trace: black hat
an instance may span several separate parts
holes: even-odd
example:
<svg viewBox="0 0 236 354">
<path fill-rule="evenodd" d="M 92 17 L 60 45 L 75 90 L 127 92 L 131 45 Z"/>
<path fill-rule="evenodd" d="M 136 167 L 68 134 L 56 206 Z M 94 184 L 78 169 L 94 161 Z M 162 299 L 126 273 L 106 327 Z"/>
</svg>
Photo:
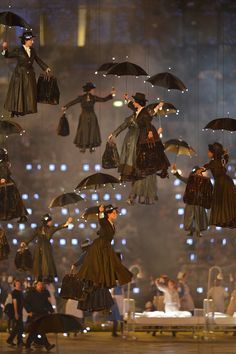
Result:
<svg viewBox="0 0 236 354">
<path fill-rule="evenodd" d="M 92 89 L 96 88 L 96 85 L 91 82 L 88 82 L 83 86 L 83 90 L 86 92 L 90 91 Z"/>
<path fill-rule="evenodd" d="M 145 96 L 145 94 L 139 92 L 135 92 L 137 93 L 131 97 L 135 98 L 133 99 L 139 103 L 140 101 L 142 102 L 146 102 L 148 101 Z"/>
<path fill-rule="evenodd" d="M 19 38 L 23 39 L 24 40 L 29 40 L 35 37 L 37 37 L 33 35 L 32 31 L 27 31 L 23 32 L 23 33 Z"/>
<path fill-rule="evenodd" d="M 47 222 L 52 220 L 52 218 L 49 214 L 45 214 L 43 215 L 41 220 L 43 221 L 41 222 L 47 223 Z"/>
<path fill-rule="evenodd" d="M 195 173 L 198 169 L 199 171 L 200 167 L 196 165 L 196 167 L 195 165 L 192 169 L 192 173 Z"/>
<path fill-rule="evenodd" d="M 116 207 L 111 204 L 107 205 L 104 207 L 104 212 L 106 213 L 110 213 L 114 210 L 118 210 L 118 207 Z"/>
</svg>

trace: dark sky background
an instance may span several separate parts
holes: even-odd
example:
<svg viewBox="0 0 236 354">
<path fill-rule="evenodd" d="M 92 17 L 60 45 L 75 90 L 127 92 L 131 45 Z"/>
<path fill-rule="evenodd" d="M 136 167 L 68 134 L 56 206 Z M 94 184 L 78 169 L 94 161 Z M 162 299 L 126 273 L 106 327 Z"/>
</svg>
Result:
<svg viewBox="0 0 236 354">
<path fill-rule="evenodd" d="M 177 164 L 187 175 L 193 165 L 206 163 L 207 159 L 207 144 L 216 141 L 223 143 L 230 153 L 232 169 L 231 176 L 235 176 L 236 153 L 235 134 L 217 132 L 203 132 L 202 128 L 212 119 L 229 115 L 234 118 L 236 114 L 235 85 L 236 81 L 236 37 L 236 1 L 144 0 L 92 0 L 88 1 L 62 0 L 18 0 L 11 2 L 12 10 L 26 19 L 31 25 L 36 36 L 35 45 L 39 55 L 51 68 L 59 83 L 61 97 L 59 106 L 39 105 L 37 114 L 16 119 L 26 130 L 26 135 L 9 138 L 7 144 L 13 167 L 13 174 L 21 192 L 29 195 L 26 205 L 34 210 L 25 231 L 19 231 L 16 222 L 12 222 L 13 229 L 9 231 L 9 238 L 24 238 L 31 233 L 30 223 L 38 222 L 42 214 L 48 211 L 47 206 L 52 198 L 64 191 L 71 191 L 87 173 L 82 170 L 84 162 L 90 165 L 90 172 L 94 174 L 94 164 L 100 163 L 107 137 L 130 113 L 127 107 L 116 108 L 110 102 L 96 106 L 102 134 L 103 144 L 94 154 L 81 154 L 73 144 L 80 109 L 79 104 L 68 110 L 71 133 L 69 137 L 61 138 L 56 135 L 61 106 L 81 93 L 83 84 L 88 80 L 97 84 L 97 94 L 103 96 L 109 93 L 113 85 L 117 90 L 116 99 L 122 99 L 125 90 L 131 95 L 137 91 L 145 93 L 151 103 L 160 98 L 173 103 L 180 111 L 179 116 L 171 115 L 161 121 L 164 131 L 163 141 L 173 138 L 182 138 L 195 148 L 198 154 L 195 158 L 178 157 Z M 235 232 L 231 230 L 217 231 L 213 228 L 206 232 L 201 240 L 194 240 L 193 245 L 187 246 L 185 232 L 179 228 L 183 218 L 178 213 L 178 208 L 185 206 L 181 200 L 175 200 L 175 193 L 183 194 L 184 185 L 174 186 L 174 178 L 171 174 L 169 180 L 158 180 L 159 200 L 157 204 L 150 206 L 137 205 L 130 207 L 125 203 L 130 186 L 118 187 L 123 196 L 122 202 L 115 201 L 113 192 L 111 201 L 127 209 L 127 215 L 120 217 L 117 223 L 116 248 L 124 251 L 124 260 L 127 265 L 139 264 L 146 276 L 166 273 L 174 278 L 180 269 L 188 269 L 190 282 L 194 290 L 198 284 L 206 288 L 207 271 L 210 265 L 218 264 L 224 267 L 225 272 L 234 271 L 235 255 Z M 128 55 L 128 60 L 141 66 L 151 75 L 171 69 L 172 73 L 181 78 L 188 88 L 188 92 L 184 93 L 157 88 L 144 83 L 144 78 L 123 78 L 105 77 L 93 74 L 99 66 L 115 57 L 117 61 L 125 61 Z M 69 246 L 69 240 L 73 237 L 83 240 L 86 236 L 95 237 L 95 232 L 88 224 L 84 230 L 78 228 L 76 217 L 74 230 L 64 232 L 55 237 L 54 247 L 60 275 L 64 273 L 79 252 L 79 246 Z M 0 59 L 0 101 L 1 113 L 6 116 L 3 106 L 10 75 L 15 65 L 14 60 Z M 9 29 L 8 33 L 1 27 L 1 41 L 7 36 L 10 48 L 19 42 L 20 29 Z M 77 47 L 77 35 L 80 28 L 79 14 L 85 13 L 85 45 Z M 13 257 L 16 248 L 12 246 L 12 256 L 9 261 L 1 262 L 0 270 L 14 272 Z M 59 247 L 57 238 L 67 237 L 68 246 Z M 0 11 L 6 11 L 10 1 L 1 0 Z M 52 210 L 55 220 L 64 221 L 59 211 Z M 48 172 L 48 163 L 56 163 L 56 172 Z M 67 172 L 61 172 L 59 168 L 62 163 L 69 165 Z M 198 259 L 191 263 L 188 256 L 192 251 Z M 33 171 L 26 171 L 25 163 L 33 163 Z M 124 135 L 120 135 L 116 142 L 120 148 Z M 40 200 L 33 199 L 33 193 L 39 193 Z M 127 245 L 120 244 L 123 238 L 127 239 Z M 39 75 L 40 69 L 35 63 L 35 70 Z M 37 163 L 42 165 L 40 172 L 36 167 Z M 174 155 L 169 155 L 171 162 L 175 160 Z M 228 241 L 222 246 L 224 237 Z M 86 206 L 93 204 L 88 200 Z M 101 198 L 106 191 L 101 191 Z"/>
</svg>

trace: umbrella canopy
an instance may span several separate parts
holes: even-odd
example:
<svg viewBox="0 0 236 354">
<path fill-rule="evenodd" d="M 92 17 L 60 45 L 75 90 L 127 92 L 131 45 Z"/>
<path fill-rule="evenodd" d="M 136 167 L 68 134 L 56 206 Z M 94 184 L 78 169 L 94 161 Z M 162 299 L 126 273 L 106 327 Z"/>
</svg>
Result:
<svg viewBox="0 0 236 354">
<path fill-rule="evenodd" d="M 204 128 L 205 130 L 209 129 L 216 130 L 223 130 L 232 131 L 236 131 L 236 119 L 231 118 L 227 117 L 229 118 L 221 118 L 215 119 L 209 122 Z"/>
<path fill-rule="evenodd" d="M 187 88 L 185 85 L 179 78 L 172 74 L 168 72 L 163 72 L 150 77 L 150 78 L 146 80 L 148 82 L 155 86 L 158 86 L 163 87 L 169 89 L 173 89 L 183 91 L 187 90 Z"/>
<path fill-rule="evenodd" d="M 95 190 L 99 188 L 104 187 L 107 185 L 111 185 L 113 187 L 115 186 L 113 185 L 121 182 L 115 177 L 111 175 L 102 173 L 96 173 L 92 175 L 90 175 L 84 179 L 77 185 L 76 190 L 93 189 Z"/>
<path fill-rule="evenodd" d="M 98 206 L 92 206 L 94 207 L 90 207 L 85 210 L 82 215 L 82 218 L 87 221 L 96 221 L 98 220 L 99 208 Z"/>
<path fill-rule="evenodd" d="M 60 207 L 62 207 L 70 204 L 74 204 L 80 201 L 84 201 L 84 199 L 79 195 L 73 192 L 69 193 L 65 193 L 61 195 L 60 195 L 52 200 L 49 205 L 49 208 Z"/>
<path fill-rule="evenodd" d="M 175 113 L 177 112 L 177 108 L 171 103 L 167 102 L 164 102 L 164 104 L 161 110 L 157 110 L 159 111 L 155 114 L 157 115 L 164 116 L 170 114 Z M 146 106 L 147 109 L 152 109 L 156 107 L 156 105 L 160 102 L 155 102 L 157 103 L 153 103 Z"/>
<path fill-rule="evenodd" d="M 81 322 L 77 317 L 70 315 L 55 313 L 51 314 L 45 315 L 32 322 L 33 323 L 29 325 L 29 332 L 32 328 L 37 333 L 64 333 L 80 331 L 83 328 Z"/>
<path fill-rule="evenodd" d="M 31 27 L 23 18 L 12 12 L 1 12 L 0 15 L 0 24 L 2 24 L 8 26 L 14 26 L 26 28 L 26 29 L 30 29 Z"/>
<path fill-rule="evenodd" d="M 11 120 L 0 120 L 0 135 L 6 135 L 19 134 L 24 133 L 24 131 L 22 127 L 17 123 Z"/>
<path fill-rule="evenodd" d="M 106 75 L 113 75 L 122 76 L 127 75 L 136 76 L 140 76 L 144 75 L 146 76 L 148 75 L 145 70 L 136 64 L 126 61 L 116 64 L 116 65 L 111 67 L 107 72 Z"/>
<path fill-rule="evenodd" d="M 116 62 L 106 62 L 108 63 L 103 63 L 96 71 L 96 73 L 101 72 L 106 72 L 113 67 L 113 66 L 119 64 Z"/>
<path fill-rule="evenodd" d="M 180 139 L 170 139 L 164 143 L 165 151 L 167 151 L 175 153 L 177 155 L 184 155 L 192 157 L 194 155 L 196 155 L 196 153 L 194 149 L 185 141 Z"/>
</svg>

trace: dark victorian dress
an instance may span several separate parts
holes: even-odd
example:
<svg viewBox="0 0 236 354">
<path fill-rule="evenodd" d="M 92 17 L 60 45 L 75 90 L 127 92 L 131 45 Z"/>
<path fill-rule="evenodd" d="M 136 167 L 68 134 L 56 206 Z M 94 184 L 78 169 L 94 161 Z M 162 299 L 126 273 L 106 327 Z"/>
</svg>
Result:
<svg viewBox="0 0 236 354">
<path fill-rule="evenodd" d="M 159 171 L 166 171 L 170 165 L 169 161 L 164 151 L 164 147 L 156 129 L 151 123 L 155 111 L 152 112 L 145 107 L 136 115 L 136 122 L 139 128 L 139 134 L 137 142 L 136 165 L 142 178 L 153 174 Z M 131 100 L 127 106 L 135 112 L 136 110 Z M 151 130 L 153 134 L 153 139 L 148 139 L 148 134 Z"/>
<path fill-rule="evenodd" d="M 12 75 L 9 86 L 5 102 L 4 107 L 7 111 L 12 112 L 13 115 L 20 116 L 37 112 L 37 92 L 36 79 L 33 64 L 35 60 L 42 70 L 46 70 L 48 67 L 37 55 L 33 47 L 30 48 L 30 58 L 23 46 L 15 48 L 11 51 L 5 50 L 3 53 L 6 58 L 17 58 L 17 64 Z"/>
<path fill-rule="evenodd" d="M 0 161 L 0 179 L 5 179 L 6 183 L 0 185 L 0 220 L 11 220 L 15 218 L 18 218 L 26 216 L 28 214 L 26 209 L 21 198 L 21 196 L 13 179 L 11 178 L 10 163 L 9 161 Z"/>
<path fill-rule="evenodd" d="M 73 105 L 80 103 L 81 105 L 82 111 L 79 118 L 79 122 L 75 138 L 74 143 L 77 147 L 84 150 L 87 149 L 92 149 L 101 145 L 101 137 L 100 130 L 97 117 L 94 110 L 94 106 L 96 102 L 105 102 L 113 98 L 112 94 L 110 94 L 104 98 L 93 95 L 87 92 L 86 94 L 78 96 L 77 98 L 70 102 L 65 105 L 66 109 Z"/>
<path fill-rule="evenodd" d="M 128 129 L 123 142 L 120 157 L 120 164 L 118 168 L 118 172 L 120 173 L 120 177 L 121 181 L 133 181 L 132 188 L 130 198 L 134 199 L 137 197 L 139 202 L 143 204 L 151 204 L 158 199 L 157 194 L 157 185 L 156 174 L 150 175 L 144 178 L 141 177 L 141 174 L 137 167 L 136 161 L 137 157 L 137 143 L 139 135 L 139 128 L 136 122 L 136 115 L 135 113 L 130 116 L 126 118 L 122 124 L 111 134 L 116 137 L 126 129 Z"/>
<path fill-rule="evenodd" d="M 36 242 L 33 259 L 33 274 L 36 280 L 43 280 L 47 281 L 52 282 L 54 281 L 54 277 L 57 277 L 57 272 L 56 267 L 53 256 L 53 249 L 50 241 L 55 233 L 60 230 L 67 227 L 63 224 L 56 227 L 54 226 L 41 226 L 37 228 L 30 239 L 25 242 L 28 244 L 36 238 Z"/>
<path fill-rule="evenodd" d="M 218 226 L 223 227 L 231 227 L 236 228 L 236 187 L 232 179 L 226 173 L 226 169 L 221 160 L 213 159 L 208 164 L 204 165 L 204 168 L 211 171 L 215 181 L 213 192 L 212 202 L 211 207 L 211 211 L 209 224 Z"/>
<path fill-rule="evenodd" d="M 84 289 L 86 296 L 79 302 L 78 307 L 83 310 L 89 310 L 93 311 L 98 310 L 108 309 L 114 304 L 110 293 L 108 289 L 117 286 L 117 280 L 121 286 L 130 282 L 132 278 L 132 273 L 123 265 L 111 246 L 111 242 L 115 233 L 115 227 L 105 218 L 99 218 L 100 228 L 98 237 L 89 248 L 76 278 L 80 279 L 85 284 Z"/>
<path fill-rule="evenodd" d="M 207 214 L 205 208 L 199 205 L 195 205 L 187 204 L 186 202 L 184 213 L 184 229 L 192 234 L 195 232 L 199 236 L 201 231 L 203 231 L 207 229 L 208 225 L 208 221 Z M 188 182 L 188 178 L 181 175 L 177 172 L 173 174 L 180 180 L 184 183 L 187 184 Z"/>
</svg>

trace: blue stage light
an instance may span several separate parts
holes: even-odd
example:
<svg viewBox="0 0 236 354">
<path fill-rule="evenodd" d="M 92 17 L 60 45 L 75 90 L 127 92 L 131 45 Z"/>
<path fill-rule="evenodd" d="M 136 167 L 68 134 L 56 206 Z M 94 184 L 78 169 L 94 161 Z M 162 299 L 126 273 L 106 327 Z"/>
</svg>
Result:
<svg viewBox="0 0 236 354">
<path fill-rule="evenodd" d="M 78 245 L 78 239 L 73 238 L 72 240 L 71 238 L 71 244 L 74 246 Z"/>
<path fill-rule="evenodd" d="M 77 226 L 81 229 L 84 229 L 85 228 L 85 224 L 83 223 L 81 223 Z"/>
<path fill-rule="evenodd" d="M 176 179 L 174 182 L 174 186 L 179 186 L 180 184 L 180 180 Z"/>
<path fill-rule="evenodd" d="M 26 170 L 28 171 L 32 170 L 33 167 L 32 164 L 26 164 Z"/>
<path fill-rule="evenodd" d="M 64 172 L 68 170 L 68 168 L 66 164 L 61 164 L 60 169 L 63 173 Z"/>
<path fill-rule="evenodd" d="M 63 238 L 59 240 L 59 244 L 62 246 L 66 245 L 66 239 L 63 239 Z"/>
<path fill-rule="evenodd" d="M 27 200 L 28 198 L 28 194 L 22 194 L 22 198 L 23 200 Z"/>
<path fill-rule="evenodd" d="M 140 292 L 140 288 L 136 287 L 133 288 L 133 293 L 135 294 L 139 294 Z"/>
<path fill-rule="evenodd" d="M 53 244 L 54 242 L 54 240 L 52 239 L 50 239 L 50 243 Z"/>
<path fill-rule="evenodd" d="M 111 242 L 111 245 L 114 245 L 115 243 L 114 238 Z"/>
<path fill-rule="evenodd" d="M 186 244 L 191 245 L 193 245 L 194 242 L 192 238 L 188 238 L 186 241 Z"/>
<path fill-rule="evenodd" d="M 94 166 L 94 170 L 97 172 L 101 171 L 101 165 L 99 164 L 95 164 Z"/>
<path fill-rule="evenodd" d="M 17 245 L 18 244 L 18 240 L 14 238 L 12 240 L 13 245 Z"/>
<path fill-rule="evenodd" d="M 182 197 L 180 193 L 178 193 L 175 195 L 175 199 L 178 200 L 182 199 Z"/>
<path fill-rule="evenodd" d="M 198 292 L 196 293 L 202 294 L 204 292 L 204 288 L 202 287 L 197 287 L 196 291 Z"/>
<path fill-rule="evenodd" d="M 103 200 L 107 201 L 110 200 L 110 194 L 106 193 L 105 193 L 103 197 Z"/>
<path fill-rule="evenodd" d="M 99 199 L 98 194 L 94 193 L 91 195 L 91 199 L 94 201 L 97 201 Z"/>
<path fill-rule="evenodd" d="M 196 261 L 197 258 L 195 253 L 190 253 L 189 256 L 190 261 L 193 261 L 191 262 Z"/>
<path fill-rule="evenodd" d="M 56 169 L 56 165 L 54 164 L 49 164 L 48 168 L 50 172 L 54 172 Z"/>
<path fill-rule="evenodd" d="M 68 226 L 68 230 L 72 230 L 74 228 L 74 224 L 70 223 Z"/>
<path fill-rule="evenodd" d="M 115 195 L 115 199 L 119 201 L 122 200 L 122 195 L 120 193 L 116 193 Z"/>
<path fill-rule="evenodd" d="M 179 223 L 179 228 L 182 229 L 184 228 L 184 224 L 182 222 L 180 225 Z"/>
<path fill-rule="evenodd" d="M 222 239 L 222 244 L 223 246 L 227 244 L 227 239 L 225 238 Z"/>
<path fill-rule="evenodd" d="M 36 168 L 37 170 L 41 170 L 42 169 L 42 165 L 41 164 L 37 164 Z"/>
<path fill-rule="evenodd" d="M 83 165 L 83 171 L 88 172 L 90 168 L 89 166 L 90 165 L 86 163 L 84 164 Z"/>
<path fill-rule="evenodd" d="M 36 193 L 33 195 L 34 199 L 38 200 L 39 198 L 39 194 Z"/>
<path fill-rule="evenodd" d="M 126 215 L 127 213 L 127 209 L 125 208 L 121 208 L 121 212 L 120 210 L 121 215 Z"/>
<path fill-rule="evenodd" d="M 61 210 L 61 214 L 64 215 L 68 215 L 68 209 L 66 208 L 62 208 Z"/>
<path fill-rule="evenodd" d="M 19 230 L 21 231 L 25 230 L 25 224 L 19 224 Z"/>
<path fill-rule="evenodd" d="M 79 208 L 75 208 L 74 211 L 76 214 L 79 214 L 80 212 Z"/>
<path fill-rule="evenodd" d="M 178 208 L 178 215 L 183 215 L 184 213 L 184 208 Z"/>
<path fill-rule="evenodd" d="M 121 243 L 123 244 L 121 245 L 126 245 L 127 242 L 126 239 L 122 239 Z"/>
<path fill-rule="evenodd" d="M 8 229 L 13 229 L 14 228 L 12 224 L 10 223 L 8 223 L 7 226 Z"/>
<path fill-rule="evenodd" d="M 33 229 L 37 227 L 37 224 L 35 223 L 31 223 L 31 228 Z"/>
<path fill-rule="evenodd" d="M 97 228 L 97 224 L 95 223 L 91 223 L 90 226 L 92 229 L 96 229 Z"/>
</svg>

